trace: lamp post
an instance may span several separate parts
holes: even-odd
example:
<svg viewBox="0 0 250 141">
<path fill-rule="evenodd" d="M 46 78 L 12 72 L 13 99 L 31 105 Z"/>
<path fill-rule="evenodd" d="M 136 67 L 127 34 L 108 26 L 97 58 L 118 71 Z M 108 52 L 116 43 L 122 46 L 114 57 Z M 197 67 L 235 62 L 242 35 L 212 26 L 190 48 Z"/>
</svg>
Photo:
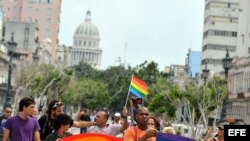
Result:
<svg viewBox="0 0 250 141">
<path fill-rule="evenodd" d="M 14 52 L 14 48 L 18 45 L 16 44 L 18 43 L 14 42 L 14 34 L 12 31 L 11 40 L 12 41 L 7 42 L 8 46 L 9 63 L 8 66 L 8 80 L 7 87 L 6 98 L 5 102 L 4 107 L 11 107 L 11 83 L 12 67 L 12 57 Z"/>
<path fill-rule="evenodd" d="M 225 58 L 222 59 L 222 64 L 225 71 L 225 74 L 226 84 L 228 84 L 228 71 L 231 67 L 231 63 L 233 59 L 234 58 L 230 58 L 229 55 L 229 51 L 227 50 Z M 226 97 L 223 101 L 222 109 L 221 114 L 221 118 L 223 121 L 226 117 Z M 227 88 L 228 90 L 228 87 Z"/>
<path fill-rule="evenodd" d="M 207 69 L 207 62 L 205 65 L 205 69 L 202 70 L 202 77 L 204 80 L 204 85 L 206 85 L 207 77 L 208 79 L 209 69 Z"/>
<path fill-rule="evenodd" d="M 224 67 L 225 73 L 225 78 L 227 82 L 228 76 L 228 71 L 231 67 L 231 63 L 233 59 L 234 58 L 230 58 L 229 56 L 229 52 L 227 49 L 226 57 L 222 59 L 223 69 Z"/>
</svg>

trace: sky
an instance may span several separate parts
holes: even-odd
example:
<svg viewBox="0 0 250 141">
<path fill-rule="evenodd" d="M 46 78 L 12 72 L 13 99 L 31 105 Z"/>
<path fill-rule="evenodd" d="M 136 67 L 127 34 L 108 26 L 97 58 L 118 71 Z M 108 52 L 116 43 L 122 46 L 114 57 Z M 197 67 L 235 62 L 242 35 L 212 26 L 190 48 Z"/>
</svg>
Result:
<svg viewBox="0 0 250 141">
<path fill-rule="evenodd" d="M 165 66 L 168 66 L 173 64 L 184 65 L 186 56 L 189 48 L 195 51 L 200 51 L 202 47 L 202 38 L 204 9 L 205 1 L 203 0 L 62 0 L 61 17 L 61 22 L 59 35 L 60 43 L 69 46 L 73 46 L 73 38 L 75 29 L 84 21 L 87 10 L 91 11 L 92 22 L 98 27 L 100 35 L 100 42 L 99 47 L 103 49 L 101 69 L 105 69 L 111 66 L 119 65 L 118 58 L 120 57 L 122 62 L 133 67 L 142 63 L 146 60 L 157 62 L 159 71 L 163 71 Z"/>
</svg>

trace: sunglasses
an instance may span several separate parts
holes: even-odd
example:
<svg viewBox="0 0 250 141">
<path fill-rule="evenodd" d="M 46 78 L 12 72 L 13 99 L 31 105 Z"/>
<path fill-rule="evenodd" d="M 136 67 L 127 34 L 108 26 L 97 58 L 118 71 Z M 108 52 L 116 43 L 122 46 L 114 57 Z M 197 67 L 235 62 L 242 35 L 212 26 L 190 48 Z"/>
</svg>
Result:
<svg viewBox="0 0 250 141">
<path fill-rule="evenodd" d="M 154 125 L 154 123 L 148 123 L 148 125 Z"/>
<path fill-rule="evenodd" d="M 57 102 L 53 105 L 52 109 L 56 108 L 57 107 L 62 105 L 62 102 Z"/>
<path fill-rule="evenodd" d="M 7 113 L 12 113 L 12 111 L 4 111 Z"/>
</svg>

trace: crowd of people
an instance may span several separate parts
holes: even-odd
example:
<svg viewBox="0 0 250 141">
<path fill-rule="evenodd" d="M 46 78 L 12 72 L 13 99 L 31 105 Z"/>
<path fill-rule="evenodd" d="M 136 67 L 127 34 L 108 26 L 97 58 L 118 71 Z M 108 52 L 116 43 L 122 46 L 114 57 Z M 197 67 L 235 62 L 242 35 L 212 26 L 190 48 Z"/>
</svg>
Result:
<svg viewBox="0 0 250 141">
<path fill-rule="evenodd" d="M 156 137 L 159 132 L 169 134 L 175 135 L 176 133 L 175 129 L 170 124 L 163 128 L 160 123 L 159 118 L 150 115 L 149 110 L 145 107 L 141 106 L 136 108 L 133 112 L 132 117 L 132 122 L 129 118 L 130 116 L 127 108 L 124 106 L 121 113 L 117 112 L 110 117 L 108 111 L 94 111 L 90 114 L 88 110 L 84 110 L 79 113 L 78 120 L 74 120 L 68 115 L 64 113 L 64 106 L 62 102 L 58 100 L 51 100 L 48 105 L 46 113 L 39 118 L 37 118 L 38 112 L 35 106 L 35 102 L 32 98 L 26 97 L 19 102 L 19 110 L 18 114 L 11 117 L 11 113 L 12 111 L 11 107 L 5 107 L 4 110 L 5 111 L 4 115 L 0 117 L 1 128 L 0 129 L 0 141 L 60 141 L 61 139 L 72 135 L 72 133 L 68 132 L 69 128 L 73 126 L 74 127 L 81 128 L 81 134 L 90 133 L 95 133 L 104 134 L 116 137 L 121 139 L 125 141 L 156 141 Z M 229 124 L 229 122 L 225 122 L 218 125 L 218 131 L 214 136 L 215 130 L 213 127 L 207 133 L 203 141 L 215 141 L 213 140 L 223 141 L 223 133 L 224 125 Z M 241 124 L 239 121 L 237 124 Z M 110 118 L 112 120 L 110 123 Z"/>
</svg>

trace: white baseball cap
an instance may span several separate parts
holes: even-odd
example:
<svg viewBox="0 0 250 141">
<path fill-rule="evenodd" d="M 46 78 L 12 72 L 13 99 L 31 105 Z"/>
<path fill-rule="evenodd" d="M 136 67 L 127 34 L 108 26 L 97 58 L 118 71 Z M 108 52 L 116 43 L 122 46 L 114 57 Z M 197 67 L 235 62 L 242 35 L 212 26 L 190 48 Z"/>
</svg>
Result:
<svg viewBox="0 0 250 141">
<path fill-rule="evenodd" d="M 114 116 L 121 117 L 121 114 L 117 112 L 114 114 Z"/>
</svg>

